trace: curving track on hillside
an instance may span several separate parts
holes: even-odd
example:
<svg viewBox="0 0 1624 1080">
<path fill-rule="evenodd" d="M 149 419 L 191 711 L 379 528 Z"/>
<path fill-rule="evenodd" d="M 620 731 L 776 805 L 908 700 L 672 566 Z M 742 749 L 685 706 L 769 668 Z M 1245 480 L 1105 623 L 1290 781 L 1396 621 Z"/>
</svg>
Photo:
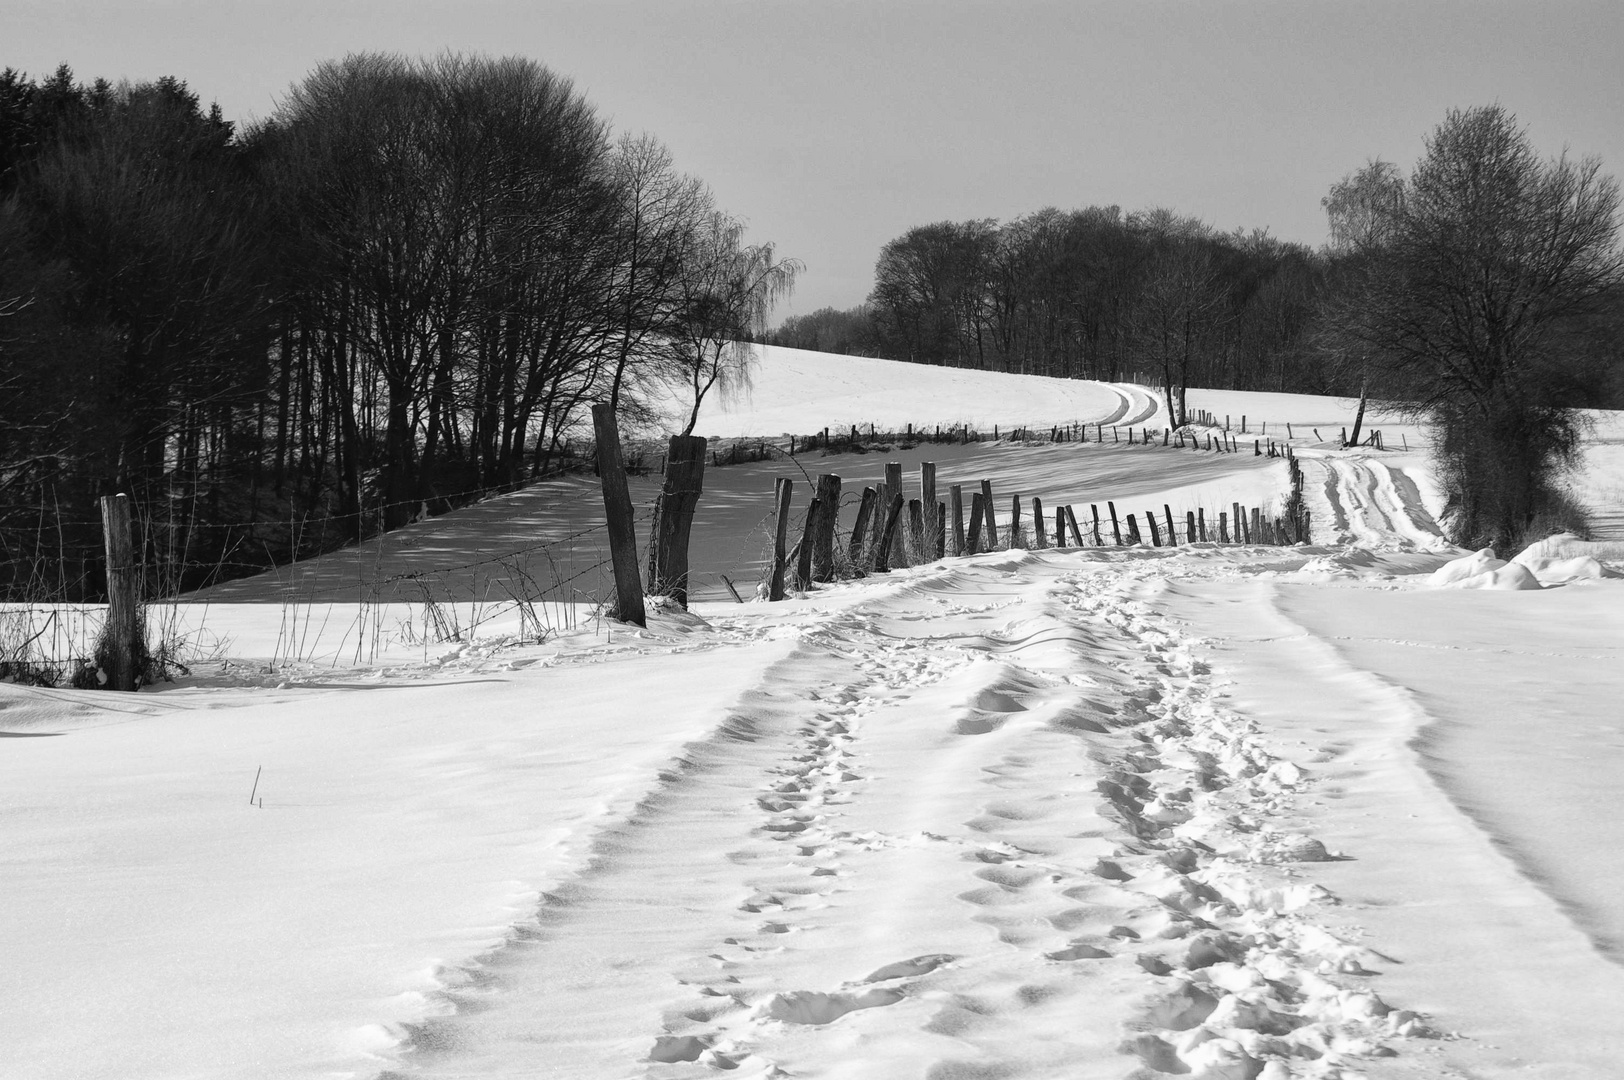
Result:
<svg viewBox="0 0 1624 1080">
<path fill-rule="evenodd" d="M 1143 423 L 1156 415 L 1160 407 L 1160 399 L 1151 391 L 1144 387 L 1128 383 L 1101 383 L 1119 397 L 1120 403 L 1111 413 L 1094 422 L 1106 425 L 1131 425 Z"/>
<path fill-rule="evenodd" d="M 1402 469 L 1368 457 L 1327 457 L 1314 460 L 1324 474 L 1321 489 L 1328 513 L 1321 519 L 1332 531 L 1335 542 L 1373 548 L 1397 548 L 1407 550 L 1436 550 L 1449 546 L 1439 525 L 1425 506 L 1416 483 Z"/>
</svg>

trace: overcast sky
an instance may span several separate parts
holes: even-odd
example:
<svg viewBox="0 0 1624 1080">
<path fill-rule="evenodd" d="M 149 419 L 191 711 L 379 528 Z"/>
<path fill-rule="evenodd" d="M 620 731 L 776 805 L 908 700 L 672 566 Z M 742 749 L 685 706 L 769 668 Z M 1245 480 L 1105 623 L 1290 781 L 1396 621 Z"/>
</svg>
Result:
<svg viewBox="0 0 1624 1080">
<path fill-rule="evenodd" d="M 176 75 L 236 120 L 270 114 L 287 87 L 320 60 L 368 50 L 421 54 L 449 50 L 530 56 L 567 77 L 621 130 L 653 132 L 671 148 L 680 167 L 707 180 L 723 207 L 808 266 L 789 311 L 848 306 L 864 300 L 880 245 L 915 225 L 946 219 L 1009 218 L 1047 206 L 1169 207 L 1224 229 L 1267 227 L 1275 236 L 1318 246 L 1326 235 L 1319 199 L 1338 178 L 1376 156 L 1410 168 L 1428 131 L 1452 108 L 1499 102 L 1522 119 L 1540 151 L 1598 155 L 1613 175 L 1624 173 L 1624 6 L 1621 2 L 1170 3 L 625 0 L 277 0 L 0 0 L 0 64 L 41 76 L 66 61 L 82 79 Z"/>
</svg>

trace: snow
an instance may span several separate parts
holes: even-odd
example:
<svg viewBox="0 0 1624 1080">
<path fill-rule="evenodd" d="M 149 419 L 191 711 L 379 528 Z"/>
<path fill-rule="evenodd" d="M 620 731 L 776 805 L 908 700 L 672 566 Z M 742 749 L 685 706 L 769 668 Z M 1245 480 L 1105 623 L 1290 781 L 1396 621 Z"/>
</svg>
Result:
<svg viewBox="0 0 1624 1080">
<path fill-rule="evenodd" d="M 1280 459 L 1115 443 L 932 445 L 708 469 L 694 540 L 700 599 L 689 613 L 656 604 L 646 631 L 601 618 L 585 586 L 528 610 L 512 600 L 526 576 L 589 570 L 599 556 L 591 480 L 554 481 L 419 524 L 365 548 L 216 589 L 158 613 L 188 648 L 192 675 L 127 696 L 0 685 L 0 813 L 5 823 L 1 1075 L 33 1078 L 304 1077 L 1065 1077 L 1598 1079 L 1620 1075 L 1624 970 L 1624 819 L 1610 813 L 1624 777 L 1624 610 L 1618 544 L 1557 535 L 1507 563 L 1445 543 L 1422 431 L 1383 421 L 1388 450 L 1337 450 L 1328 430 L 1351 422 L 1352 401 L 1192 391 L 1191 405 L 1292 429 L 1315 523 L 1314 545 L 1002 550 L 818 588 L 775 604 L 724 601 L 723 573 L 748 593 L 760 576 L 773 478 L 838 472 L 848 495 L 879 479 L 887 461 L 937 463 L 939 487 L 992 481 L 1004 523 L 1010 496 L 1136 512 L 1279 502 L 1288 479 Z M 1094 423 L 1151 404 L 1143 391 L 975 374 L 774 351 L 750 401 L 705 416 L 714 433 L 766 435 L 854 423 Z M 1590 449 L 1576 486 L 1605 514 L 1624 474 Z M 53 641 L 86 633 L 93 610 L 52 622 Z"/>
</svg>

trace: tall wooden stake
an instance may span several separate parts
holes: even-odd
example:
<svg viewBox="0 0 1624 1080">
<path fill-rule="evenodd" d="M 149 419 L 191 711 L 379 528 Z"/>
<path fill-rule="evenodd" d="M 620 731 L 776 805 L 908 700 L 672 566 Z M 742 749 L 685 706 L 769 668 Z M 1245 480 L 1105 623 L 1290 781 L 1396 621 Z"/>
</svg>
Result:
<svg viewBox="0 0 1624 1080">
<path fill-rule="evenodd" d="M 689 568 L 688 550 L 693 517 L 703 486 L 707 439 L 695 436 L 674 436 L 669 439 L 667 461 L 652 546 L 654 553 L 649 588 L 656 594 L 668 595 L 685 608 L 688 602 Z"/>
<path fill-rule="evenodd" d="M 775 485 L 775 495 L 776 515 L 773 564 L 769 586 L 769 600 L 778 601 L 785 598 L 785 568 L 788 521 L 791 507 L 792 481 L 787 478 L 777 478 Z"/>
<path fill-rule="evenodd" d="M 817 484 L 817 497 L 819 512 L 814 527 L 812 551 L 812 579 L 817 582 L 828 582 L 834 579 L 834 543 L 842 479 L 837 474 L 820 474 Z"/>
<path fill-rule="evenodd" d="M 612 406 L 606 402 L 591 406 L 597 445 L 597 461 L 605 508 L 606 520 L 616 585 L 616 605 L 613 615 L 625 622 L 647 626 L 641 579 L 637 559 L 633 510 L 622 459 L 617 420 Z"/>
<path fill-rule="evenodd" d="M 139 641 L 139 570 L 135 560 L 129 497 L 124 493 L 100 498 L 107 568 L 108 609 L 101 639 L 98 643 L 97 659 L 107 677 L 106 689 L 129 692 L 136 690 L 136 653 Z"/>
</svg>

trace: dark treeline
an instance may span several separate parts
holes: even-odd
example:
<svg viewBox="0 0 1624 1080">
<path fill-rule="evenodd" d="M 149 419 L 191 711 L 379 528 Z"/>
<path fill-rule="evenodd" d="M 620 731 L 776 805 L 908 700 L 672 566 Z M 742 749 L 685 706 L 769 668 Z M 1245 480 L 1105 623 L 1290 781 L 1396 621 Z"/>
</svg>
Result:
<svg viewBox="0 0 1624 1080">
<path fill-rule="evenodd" d="M 942 222 L 915 228 L 883 246 L 868 303 L 849 311 L 824 310 L 786 319 L 770 340 L 780 344 L 935 364 L 1064 377 L 1116 380 L 1131 372 L 1154 374 L 1165 385 L 1324 392 L 1329 386 L 1308 334 L 1327 272 L 1324 261 L 1306 248 L 1261 234 L 1224 234 L 1165 210 L 1124 215 L 1116 206 L 1073 211 L 1046 209 L 1000 225 L 994 221 Z"/>
<path fill-rule="evenodd" d="M 635 422 L 648 386 L 673 383 L 697 397 L 740 376 L 773 304 L 792 284 L 800 265 L 743 240 L 743 231 L 652 137 L 617 137 L 569 82 L 527 59 L 358 55 L 317 67 L 264 122 L 240 131 L 175 78 L 139 85 L 77 82 L 66 67 L 39 82 L 9 69 L 0 75 L 0 596 L 95 597 L 102 585 L 98 495 L 129 492 L 143 520 L 143 564 L 164 568 L 148 589 L 188 587 L 339 545 L 547 472 L 590 427 L 586 405 L 608 399 Z"/>
</svg>

